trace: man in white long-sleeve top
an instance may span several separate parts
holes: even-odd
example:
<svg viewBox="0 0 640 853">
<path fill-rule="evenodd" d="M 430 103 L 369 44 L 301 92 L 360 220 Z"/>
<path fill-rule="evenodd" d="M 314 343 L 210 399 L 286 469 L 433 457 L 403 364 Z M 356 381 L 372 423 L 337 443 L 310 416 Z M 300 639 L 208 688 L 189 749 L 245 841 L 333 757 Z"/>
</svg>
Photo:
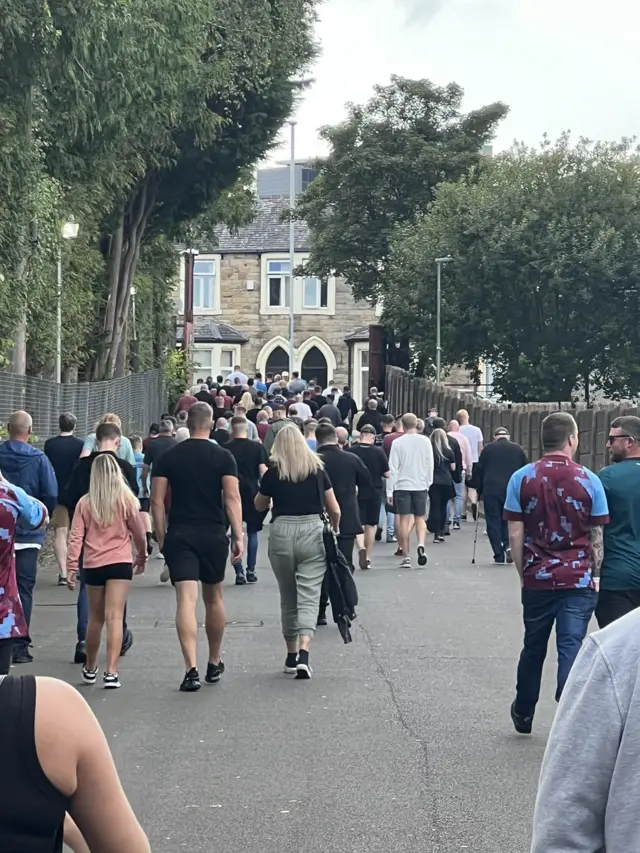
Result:
<svg viewBox="0 0 640 853">
<path fill-rule="evenodd" d="M 572 668 L 560 702 L 545 754 L 536 805 L 531 853 L 635 853 L 640 850 L 640 813 L 636 805 L 640 800 L 640 708 L 640 610 L 635 610 L 602 630 L 588 636 Z"/>
<path fill-rule="evenodd" d="M 417 554 L 419 567 L 427 565 L 427 556 L 425 551 L 426 523 L 429 489 L 433 482 L 434 462 L 431 441 L 423 435 L 417 432 L 417 417 L 409 412 L 402 417 L 404 434 L 391 445 L 389 464 L 390 476 L 387 482 L 387 502 L 394 505 L 394 512 L 398 517 L 397 534 L 399 545 L 403 552 L 402 568 L 412 568 L 409 547 L 411 533 L 415 525 L 418 542 Z"/>
</svg>

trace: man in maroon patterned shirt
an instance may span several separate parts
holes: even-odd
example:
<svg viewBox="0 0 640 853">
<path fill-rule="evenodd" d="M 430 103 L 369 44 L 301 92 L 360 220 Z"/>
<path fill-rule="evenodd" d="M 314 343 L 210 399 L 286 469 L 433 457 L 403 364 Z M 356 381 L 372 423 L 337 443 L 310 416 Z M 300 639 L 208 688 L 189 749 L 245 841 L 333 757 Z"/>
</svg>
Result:
<svg viewBox="0 0 640 853">
<path fill-rule="evenodd" d="M 509 525 L 510 550 L 521 580 L 525 638 L 518 668 L 516 698 L 511 709 L 512 722 L 519 733 L 530 734 L 541 685 L 542 671 L 550 635 L 555 623 L 556 628 L 558 663 L 556 701 L 560 697 L 571 668 L 581 646 L 594 610 L 597 596 L 594 580 L 602 562 L 603 544 L 602 526 L 609 522 L 607 501 L 601 481 L 594 473 L 572 460 L 578 445 L 577 423 L 568 412 L 556 412 L 543 419 L 541 440 L 544 456 L 537 462 L 527 464 L 512 475 L 507 489 L 504 516 Z"/>
</svg>

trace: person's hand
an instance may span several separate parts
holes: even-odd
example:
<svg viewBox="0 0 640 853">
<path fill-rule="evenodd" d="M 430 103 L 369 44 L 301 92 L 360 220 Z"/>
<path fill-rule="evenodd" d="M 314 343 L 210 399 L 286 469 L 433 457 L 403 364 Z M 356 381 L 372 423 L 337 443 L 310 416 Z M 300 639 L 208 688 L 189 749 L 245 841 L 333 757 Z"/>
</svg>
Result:
<svg viewBox="0 0 640 853">
<path fill-rule="evenodd" d="M 144 574 L 146 568 L 147 560 L 146 554 L 140 554 L 136 559 L 134 566 L 134 574 L 139 575 Z"/>
<path fill-rule="evenodd" d="M 72 591 L 74 591 L 76 587 L 76 580 L 77 570 L 67 570 L 67 588 Z"/>
<path fill-rule="evenodd" d="M 234 539 L 233 544 L 231 550 L 231 560 L 234 565 L 240 562 L 244 551 L 244 545 L 243 536 L 238 537 Z"/>
</svg>

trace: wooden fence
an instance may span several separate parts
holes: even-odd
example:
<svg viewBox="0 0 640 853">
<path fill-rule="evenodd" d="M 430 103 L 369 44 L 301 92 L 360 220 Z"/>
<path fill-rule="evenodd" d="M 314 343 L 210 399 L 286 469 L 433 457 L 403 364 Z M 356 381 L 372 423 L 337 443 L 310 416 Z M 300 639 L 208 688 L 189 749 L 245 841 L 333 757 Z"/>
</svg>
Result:
<svg viewBox="0 0 640 853">
<path fill-rule="evenodd" d="M 480 427 L 487 443 L 492 440 L 495 428 L 501 426 L 508 428 L 512 439 L 521 444 L 532 461 L 539 459 L 542 454 L 540 444 L 540 425 L 545 416 L 559 409 L 557 404 L 541 403 L 501 405 L 489 402 L 471 394 L 415 377 L 409 373 L 396 367 L 387 367 L 385 390 L 390 412 L 397 414 L 412 412 L 422 418 L 427 417 L 430 409 L 434 409 L 447 421 L 455 417 L 456 412 L 462 408 L 468 410 L 471 423 Z M 562 410 L 570 412 L 577 420 L 579 432 L 579 445 L 576 460 L 596 472 L 607 464 L 606 441 L 611 421 L 622 415 L 640 416 L 640 408 L 614 404 L 600 405 L 594 408 L 586 408 L 584 404 L 562 405 Z"/>
</svg>

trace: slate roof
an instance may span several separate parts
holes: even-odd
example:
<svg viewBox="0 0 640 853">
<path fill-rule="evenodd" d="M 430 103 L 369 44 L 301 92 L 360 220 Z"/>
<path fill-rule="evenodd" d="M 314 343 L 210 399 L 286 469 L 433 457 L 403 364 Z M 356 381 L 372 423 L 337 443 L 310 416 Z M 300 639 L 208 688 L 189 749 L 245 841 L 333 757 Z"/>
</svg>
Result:
<svg viewBox="0 0 640 853">
<path fill-rule="evenodd" d="M 370 327 L 366 326 L 356 330 L 347 336 L 343 339 L 348 343 L 353 342 L 361 342 L 368 341 L 370 337 Z"/>
<path fill-rule="evenodd" d="M 194 319 L 194 339 L 196 343 L 238 343 L 242 344 L 248 342 L 248 337 L 233 327 L 227 324 L 214 322 L 203 316 L 196 316 Z M 184 326 L 179 326 L 176 331 L 176 336 L 178 341 L 184 340 Z"/>
<path fill-rule="evenodd" d="M 255 219 L 249 224 L 239 229 L 237 233 L 233 233 L 225 226 L 219 226 L 214 233 L 214 250 L 222 254 L 236 252 L 256 253 L 279 252 L 289 252 L 289 222 L 281 222 L 283 214 L 289 207 L 289 200 L 285 198 L 257 199 Z M 295 229 L 295 248 L 297 252 L 309 252 L 310 244 L 309 229 L 305 221 L 297 221 Z"/>
</svg>

